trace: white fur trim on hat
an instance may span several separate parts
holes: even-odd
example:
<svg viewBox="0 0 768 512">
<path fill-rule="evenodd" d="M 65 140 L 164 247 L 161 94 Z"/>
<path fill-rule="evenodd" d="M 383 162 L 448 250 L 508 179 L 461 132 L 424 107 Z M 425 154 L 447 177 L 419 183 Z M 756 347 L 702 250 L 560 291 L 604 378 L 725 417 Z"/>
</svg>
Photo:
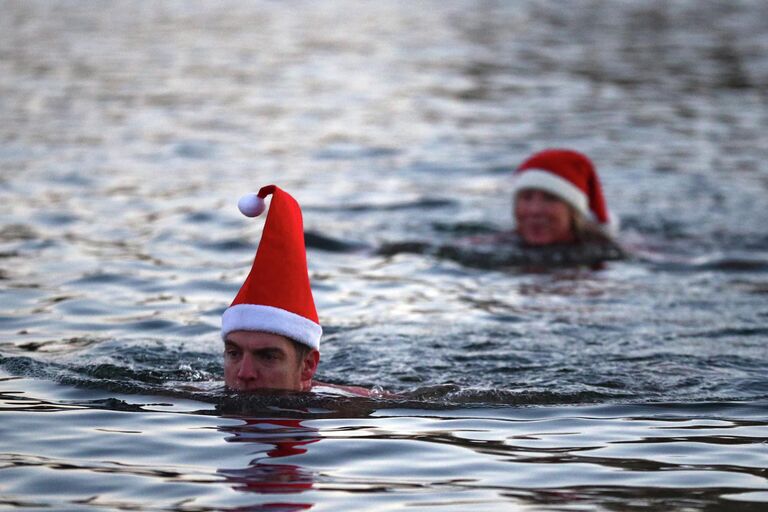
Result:
<svg viewBox="0 0 768 512">
<path fill-rule="evenodd" d="M 608 222 L 600 225 L 601 228 L 605 234 L 611 237 L 615 237 L 619 234 L 621 227 L 621 223 L 619 217 L 612 212 L 614 211 L 607 209 Z"/>
<path fill-rule="evenodd" d="M 318 350 L 323 328 L 318 324 L 300 315 L 278 308 L 270 306 L 250 304 L 237 304 L 226 309 L 222 316 L 222 339 L 226 339 L 228 333 L 239 330 L 266 332 L 281 335 Z"/>
<path fill-rule="evenodd" d="M 513 194 L 523 189 L 540 189 L 553 194 L 564 200 L 589 219 L 594 218 L 588 207 L 588 197 L 581 189 L 574 185 L 569 181 L 549 171 L 536 169 L 528 169 L 516 175 L 513 181 Z"/>
</svg>

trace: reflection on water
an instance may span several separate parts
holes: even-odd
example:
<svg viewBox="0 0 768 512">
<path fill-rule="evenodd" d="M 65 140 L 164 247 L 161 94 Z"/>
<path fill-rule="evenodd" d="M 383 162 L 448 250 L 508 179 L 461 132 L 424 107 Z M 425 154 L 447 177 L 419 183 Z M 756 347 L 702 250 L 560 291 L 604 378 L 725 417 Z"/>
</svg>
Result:
<svg viewBox="0 0 768 512">
<path fill-rule="evenodd" d="M 234 469 L 219 469 L 218 472 L 238 491 L 268 494 L 292 494 L 299 493 L 312 489 L 315 475 L 298 465 L 280 462 L 281 458 L 300 455 L 307 452 L 309 444 L 319 441 L 321 437 L 317 429 L 303 427 L 299 419 L 255 418 L 245 418 L 245 425 L 221 427 L 222 431 L 233 435 L 225 441 L 237 443 L 248 443 L 249 448 L 253 445 L 267 445 L 268 451 L 248 451 L 258 455 L 246 468 Z M 287 503 L 270 503 L 269 507 L 279 507 L 286 510 L 301 510 L 311 508 L 312 504 Z"/>
<path fill-rule="evenodd" d="M 265 396 L 244 415 L 222 415 L 205 403 L 166 398 L 161 402 L 145 401 L 156 397 L 121 395 L 105 400 L 92 400 L 103 394 L 44 382 L 7 379 L 0 383 L 4 451 L 0 456 L 0 478 L 13 492 L 0 498 L 5 506 L 68 509 L 86 506 L 105 509 L 244 510 L 364 509 L 425 507 L 489 509 L 512 506 L 532 506 L 555 510 L 565 506 L 650 508 L 668 508 L 760 510 L 768 494 L 765 472 L 768 456 L 763 446 L 768 433 L 764 403 L 695 403 L 545 407 L 412 408 L 413 403 L 375 403 L 339 398 L 305 402 L 302 409 L 287 409 Z M 47 434 L 31 441 L 28 431 L 43 420 Z M 68 396 L 66 403 L 48 399 L 47 395 Z"/>
<path fill-rule="evenodd" d="M 768 4 L 760 0 L 598 1 L 567 9 L 558 1 L 478 2 L 267 2 L 99 3 L 32 0 L 2 3 L 0 21 L 0 372 L 0 503 L 6 507 L 99 510 L 296 510 L 565 508 L 631 509 L 763 510 L 766 498 L 766 452 L 768 238 L 765 234 L 768 54 Z M 218 321 L 250 266 L 262 221 L 245 222 L 233 206 L 241 193 L 273 181 L 290 191 L 304 206 L 311 279 L 325 332 L 319 380 L 386 388 L 400 398 L 361 400 L 331 396 L 238 396 L 223 391 Z M 600 269 L 567 266 L 539 271 L 497 264 L 499 254 L 440 254 L 465 238 L 510 229 L 509 172 L 524 156 L 548 146 L 576 147 L 596 161 L 611 209 L 621 217 L 627 259 L 607 261 Z"/>
</svg>

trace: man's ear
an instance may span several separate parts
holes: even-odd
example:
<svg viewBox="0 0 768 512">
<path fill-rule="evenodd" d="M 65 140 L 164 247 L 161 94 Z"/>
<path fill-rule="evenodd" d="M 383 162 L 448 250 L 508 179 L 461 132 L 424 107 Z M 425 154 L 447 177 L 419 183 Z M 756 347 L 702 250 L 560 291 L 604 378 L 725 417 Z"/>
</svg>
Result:
<svg viewBox="0 0 768 512">
<path fill-rule="evenodd" d="M 301 364 L 301 376 L 302 384 L 308 383 L 311 388 L 311 381 L 318 367 L 320 357 L 319 350 L 313 349 L 307 353 Z"/>
</svg>

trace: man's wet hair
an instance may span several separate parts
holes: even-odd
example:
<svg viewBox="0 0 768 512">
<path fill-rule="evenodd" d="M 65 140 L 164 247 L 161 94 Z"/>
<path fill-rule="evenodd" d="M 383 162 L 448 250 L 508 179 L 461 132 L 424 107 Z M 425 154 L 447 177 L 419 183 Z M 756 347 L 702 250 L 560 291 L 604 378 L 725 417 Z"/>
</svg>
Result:
<svg viewBox="0 0 768 512">
<path fill-rule="evenodd" d="M 301 363 L 304 359 L 312 350 L 308 345 L 298 342 L 292 339 L 288 339 L 293 343 L 295 350 L 297 359 L 297 363 Z"/>
</svg>

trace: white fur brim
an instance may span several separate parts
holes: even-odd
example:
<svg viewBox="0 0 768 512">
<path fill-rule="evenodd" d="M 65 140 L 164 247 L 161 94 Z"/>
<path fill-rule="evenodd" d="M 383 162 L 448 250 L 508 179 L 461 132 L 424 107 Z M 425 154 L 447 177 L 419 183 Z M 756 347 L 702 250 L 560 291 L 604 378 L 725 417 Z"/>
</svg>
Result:
<svg viewBox="0 0 768 512">
<path fill-rule="evenodd" d="M 545 170 L 534 169 L 530 169 L 519 173 L 513 180 L 513 194 L 523 189 L 540 189 L 553 194 L 561 198 L 575 208 L 588 219 L 593 218 L 588 206 L 588 199 L 585 193 L 580 189 L 567 180 Z"/>
<path fill-rule="evenodd" d="M 320 339 L 322 335 L 322 326 L 304 317 L 288 311 L 270 306 L 249 304 L 237 304 L 226 309 L 222 316 L 222 339 L 226 339 L 228 333 L 239 330 L 266 332 L 281 335 L 308 346 L 319 351 Z"/>
</svg>

